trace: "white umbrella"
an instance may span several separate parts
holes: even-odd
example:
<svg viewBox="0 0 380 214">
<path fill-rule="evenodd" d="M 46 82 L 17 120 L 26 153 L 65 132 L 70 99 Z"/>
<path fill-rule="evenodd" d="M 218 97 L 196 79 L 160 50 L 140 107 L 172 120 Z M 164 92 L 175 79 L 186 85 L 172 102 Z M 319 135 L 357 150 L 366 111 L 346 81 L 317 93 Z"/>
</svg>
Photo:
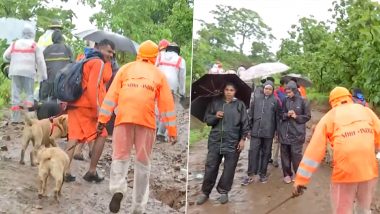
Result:
<svg viewBox="0 0 380 214">
<path fill-rule="evenodd" d="M 0 33 L 0 39 L 4 39 L 7 40 L 7 44 L 10 44 L 13 40 L 20 39 L 22 35 L 22 32 L 25 26 L 26 25 L 30 25 L 34 30 L 35 31 L 36 30 L 36 26 L 35 22 L 27 21 L 14 18 L 6 18 L 2 17 L 1 19 L 0 17 L 0 24 L 1 28 Z"/>
<path fill-rule="evenodd" d="M 246 81 L 254 79 L 259 78 L 266 76 L 275 75 L 273 74 L 281 73 L 287 71 L 289 68 L 291 68 L 284 64 L 279 62 L 274 62 L 276 63 L 262 63 L 251 67 L 245 71 L 241 72 L 241 76 L 242 80 Z"/>
<path fill-rule="evenodd" d="M 224 73 L 227 74 L 237 74 L 236 71 L 232 70 L 228 70 Z"/>
</svg>

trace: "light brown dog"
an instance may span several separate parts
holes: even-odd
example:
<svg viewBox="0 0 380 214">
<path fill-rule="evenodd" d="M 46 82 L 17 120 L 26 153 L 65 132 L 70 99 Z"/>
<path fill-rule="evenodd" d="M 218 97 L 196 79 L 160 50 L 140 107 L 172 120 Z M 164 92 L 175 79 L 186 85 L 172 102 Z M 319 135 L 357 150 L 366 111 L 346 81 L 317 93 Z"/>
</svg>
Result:
<svg viewBox="0 0 380 214">
<path fill-rule="evenodd" d="M 23 133 L 22 141 L 22 145 L 21 156 L 20 164 L 25 164 L 24 159 L 25 151 L 31 141 L 33 145 L 33 149 L 30 154 L 30 161 L 32 166 L 36 166 L 35 158 L 37 150 L 43 145 L 46 147 L 52 146 L 57 147 L 54 140 L 59 138 L 66 137 L 67 135 L 67 115 L 62 115 L 56 118 L 53 118 L 51 122 L 49 119 L 38 120 L 30 118 L 24 111 L 22 111 L 25 119 L 25 125 Z M 55 139 L 52 141 L 49 138 Z"/>
<path fill-rule="evenodd" d="M 58 197 L 61 195 L 61 191 L 64 180 L 64 174 L 67 169 L 69 165 L 69 158 L 65 151 L 58 147 L 52 147 L 48 148 L 42 147 L 37 151 L 37 160 L 39 164 L 38 169 L 39 182 L 38 189 L 38 196 L 40 199 L 46 195 L 47 179 L 48 181 L 49 176 L 53 177 L 55 181 L 54 196 L 55 200 L 58 201 Z"/>
</svg>

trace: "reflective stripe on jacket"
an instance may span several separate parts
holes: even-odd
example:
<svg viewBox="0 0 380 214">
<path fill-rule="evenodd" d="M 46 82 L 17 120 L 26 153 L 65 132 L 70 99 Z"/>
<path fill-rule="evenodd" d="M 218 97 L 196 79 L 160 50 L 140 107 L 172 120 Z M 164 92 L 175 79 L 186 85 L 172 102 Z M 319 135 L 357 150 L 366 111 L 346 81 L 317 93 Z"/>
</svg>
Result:
<svg viewBox="0 0 380 214">
<path fill-rule="evenodd" d="M 378 177 L 378 164 L 375 155 L 375 150 L 380 148 L 380 122 L 376 114 L 370 109 L 358 104 L 353 104 L 351 100 L 350 103 L 340 105 L 330 110 L 320 121 L 316 127 L 313 135 L 298 169 L 295 183 L 301 185 L 305 185 L 309 182 L 313 172 L 315 171 L 325 155 L 327 143 L 330 142 L 333 152 L 333 162 L 332 183 L 350 183 L 363 182 Z"/>
<path fill-rule="evenodd" d="M 155 102 L 157 101 L 159 111 L 160 111 L 162 121 L 165 123 L 169 136 L 177 136 L 176 121 L 176 115 L 172 93 L 164 75 L 152 64 L 140 60 L 126 64 L 121 67 L 117 73 L 108 91 L 105 99 L 101 107 L 98 120 L 102 123 L 107 123 L 110 119 L 114 111 L 116 115 L 115 126 L 124 123 L 131 123 L 140 125 L 154 129 L 156 129 L 155 106 Z"/>
</svg>

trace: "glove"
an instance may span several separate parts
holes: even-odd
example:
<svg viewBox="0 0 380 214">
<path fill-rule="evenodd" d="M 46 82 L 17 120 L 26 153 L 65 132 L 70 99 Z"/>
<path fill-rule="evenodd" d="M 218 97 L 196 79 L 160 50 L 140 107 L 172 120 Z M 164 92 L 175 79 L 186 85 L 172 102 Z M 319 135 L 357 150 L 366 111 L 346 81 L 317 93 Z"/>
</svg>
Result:
<svg viewBox="0 0 380 214">
<path fill-rule="evenodd" d="M 302 185 L 294 185 L 294 188 L 292 193 L 293 197 L 297 197 L 303 194 L 304 193 L 304 189 L 305 190 L 308 188 Z"/>
<path fill-rule="evenodd" d="M 98 123 L 97 128 L 97 134 L 101 134 L 104 128 L 105 128 L 105 124 L 102 123 Z"/>
</svg>

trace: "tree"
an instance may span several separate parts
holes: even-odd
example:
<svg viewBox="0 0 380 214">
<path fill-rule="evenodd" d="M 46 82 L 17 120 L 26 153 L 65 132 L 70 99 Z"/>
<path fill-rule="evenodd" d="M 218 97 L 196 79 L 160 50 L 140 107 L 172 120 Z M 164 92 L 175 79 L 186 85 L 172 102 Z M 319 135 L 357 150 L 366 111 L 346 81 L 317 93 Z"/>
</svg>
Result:
<svg viewBox="0 0 380 214">
<path fill-rule="evenodd" d="M 94 6 L 97 4 L 101 5 L 102 10 L 91 17 L 90 20 L 96 24 L 99 29 L 109 30 L 126 36 L 139 43 L 147 40 L 151 40 L 157 43 L 162 39 L 166 39 L 177 43 L 181 48 L 181 54 L 186 61 L 188 78 L 190 80 L 192 62 L 191 61 L 192 46 L 193 4 L 191 1 L 181 0 L 163 0 L 159 1 L 151 0 L 141 0 L 137 2 L 132 0 L 82 0 L 88 4 Z M 122 64 L 134 60 L 134 56 L 123 53 L 118 54 L 118 61 Z"/>
<path fill-rule="evenodd" d="M 37 27 L 36 38 L 38 38 L 45 30 L 50 23 L 51 19 L 57 18 L 63 22 L 64 30 L 65 35 L 69 38 L 72 38 L 71 30 L 74 29 L 75 25 L 72 21 L 72 19 L 75 15 L 72 10 L 64 10 L 61 8 L 52 8 L 46 7 L 54 0 L 47 0 L 43 1 L 39 0 L 25 0 L 21 1 L 15 0 L 0 0 L 0 17 L 11 17 L 31 21 L 33 20 L 37 22 Z M 2 75 L 1 74 L 0 81 L 0 106 L 1 106 L 9 102 L 10 96 L 9 92 L 10 84 L 9 80 Z M 0 41 L 0 53 L 3 53 L 8 46 L 5 41 Z M 75 47 L 81 47 L 77 41 Z M 2 64 L 2 59 L 1 57 L 0 62 Z M 79 48 L 74 50 L 79 51 Z"/>
<path fill-rule="evenodd" d="M 239 9 L 229 6 L 218 5 L 216 9 L 210 12 L 214 17 L 217 23 L 210 23 L 200 20 L 202 29 L 197 33 L 201 38 L 194 40 L 194 46 L 193 57 L 194 61 L 193 72 L 193 80 L 196 80 L 204 74 L 206 70 L 210 69 L 214 62 L 217 60 L 221 61 L 225 70 L 236 70 L 241 64 L 248 68 L 248 67 L 261 62 L 273 60 L 274 56 L 270 51 L 264 40 L 269 40 L 273 38 L 270 33 L 270 28 L 264 23 L 256 12 L 246 9 Z M 243 46 L 245 45 L 246 41 L 252 39 L 254 39 L 251 50 L 251 56 L 248 56 L 243 53 Z"/>
<path fill-rule="evenodd" d="M 273 53 L 270 52 L 268 46 L 263 42 L 258 42 L 254 41 L 256 42 L 252 42 L 250 59 L 251 57 L 255 62 L 260 63 L 267 61 L 273 61 L 275 57 Z"/>
<path fill-rule="evenodd" d="M 241 41 L 238 46 L 241 54 L 243 54 L 243 48 L 245 44 L 246 40 L 251 39 L 258 41 L 262 41 L 267 38 L 271 39 L 275 38 L 270 33 L 270 28 L 264 23 L 262 19 L 257 12 L 244 8 L 238 9 L 230 6 L 226 6 L 218 5 L 216 10 L 210 12 L 215 15 L 219 25 L 224 31 L 232 37 Z"/>
<path fill-rule="evenodd" d="M 281 50 L 277 53 L 277 57 L 289 65 L 293 69 L 310 76 L 320 91 L 327 91 L 337 85 L 345 86 L 349 88 L 358 87 L 364 91 L 370 101 L 376 104 L 380 104 L 380 87 L 378 83 L 380 80 L 380 63 L 378 59 L 380 56 L 380 21 L 378 18 L 378 12 L 380 9 L 380 4 L 369 0 L 356 1 L 352 0 L 333 1 L 332 8 L 328 10 L 332 13 L 331 19 L 326 23 L 317 21 L 312 18 L 303 18 L 299 20 L 299 24 L 292 27 L 293 31 L 289 32 L 290 38 L 283 41 L 281 46 Z M 329 28 L 332 24 L 336 27 L 333 29 Z"/>
</svg>

